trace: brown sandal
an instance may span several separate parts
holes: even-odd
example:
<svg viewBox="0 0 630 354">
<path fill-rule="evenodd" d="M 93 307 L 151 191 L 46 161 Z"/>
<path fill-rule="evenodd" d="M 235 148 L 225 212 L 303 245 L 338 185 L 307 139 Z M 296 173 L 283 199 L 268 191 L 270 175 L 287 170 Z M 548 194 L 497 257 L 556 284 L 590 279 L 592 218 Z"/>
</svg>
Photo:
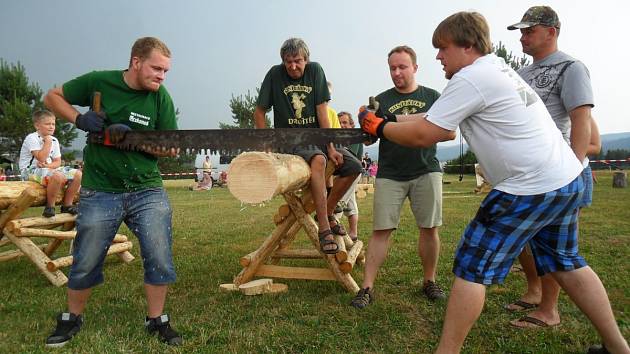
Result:
<svg viewBox="0 0 630 354">
<path fill-rule="evenodd" d="M 328 229 L 318 233 L 319 242 L 321 251 L 326 254 L 336 254 L 339 249 L 339 245 L 335 242 L 334 237 L 335 236 L 331 229 Z M 333 246 L 335 247 L 330 247 Z"/>
<path fill-rule="evenodd" d="M 331 222 L 335 222 L 334 226 L 331 225 L 331 231 L 336 235 L 343 236 L 347 235 L 347 232 L 341 223 L 336 219 L 334 215 L 328 215 L 328 221 Z"/>
</svg>

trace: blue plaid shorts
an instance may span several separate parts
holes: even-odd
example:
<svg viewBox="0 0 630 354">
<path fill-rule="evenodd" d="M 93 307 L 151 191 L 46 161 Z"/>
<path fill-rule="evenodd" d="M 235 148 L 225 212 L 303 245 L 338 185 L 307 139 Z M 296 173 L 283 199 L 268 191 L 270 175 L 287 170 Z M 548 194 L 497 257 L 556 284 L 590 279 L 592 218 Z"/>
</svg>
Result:
<svg viewBox="0 0 630 354">
<path fill-rule="evenodd" d="M 536 263 L 537 270 L 540 275 L 557 271 L 567 271 L 577 269 L 587 265 L 585 261 L 578 253 L 577 237 L 578 233 L 577 224 L 578 208 L 582 198 L 584 183 L 581 175 L 564 187 L 547 193 L 525 196 L 513 195 L 493 189 L 482 203 L 476 215 L 465 230 L 456 252 L 453 271 L 456 276 L 472 282 L 489 285 L 503 282 L 516 258 L 529 241 Z"/>
</svg>

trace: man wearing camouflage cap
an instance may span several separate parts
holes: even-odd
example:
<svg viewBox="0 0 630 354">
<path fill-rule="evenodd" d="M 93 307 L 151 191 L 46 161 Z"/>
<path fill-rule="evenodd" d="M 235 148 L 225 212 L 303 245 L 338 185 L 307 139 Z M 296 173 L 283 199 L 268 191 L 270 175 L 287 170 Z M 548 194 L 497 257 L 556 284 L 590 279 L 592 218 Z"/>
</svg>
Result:
<svg viewBox="0 0 630 354">
<path fill-rule="evenodd" d="M 508 30 L 520 29 L 523 52 L 532 56 L 533 64 L 518 70 L 519 74 L 536 92 L 542 99 L 558 128 L 584 167 L 583 176 L 585 183 L 584 197 L 580 205 L 582 207 L 590 205 L 592 200 L 592 176 L 586 155 L 591 135 L 591 109 L 594 105 L 593 96 L 588 69 L 583 63 L 558 50 L 557 43 L 561 25 L 557 13 L 549 6 L 533 6 L 527 10 L 520 22 L 508 27 Z M 538 308 L 526 316 L 510 323 L 517 327 L 544 327 L 558 325 L 560 321 L 557 305 L 560 288 L 556 281 L 550 276 L 538 277 L 532 251 L 528 249 L 523 251 L 519 258 L 528 279 L 528 289 L 521 299 L 506 306 L 509 311 L 518 311 Z"/>
</svg>

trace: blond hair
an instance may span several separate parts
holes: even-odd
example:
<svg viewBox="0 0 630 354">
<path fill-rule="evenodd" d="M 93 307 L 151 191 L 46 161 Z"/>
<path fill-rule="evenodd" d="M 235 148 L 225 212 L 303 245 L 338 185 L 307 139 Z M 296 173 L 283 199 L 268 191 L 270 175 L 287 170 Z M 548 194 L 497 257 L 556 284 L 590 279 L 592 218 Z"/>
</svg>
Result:
<svg viewBox="0 0 630 354">
<path fill-rule="evenodd" d="M 137 57 L 143 60 L 149 57 L 153 50 L 157 50 L 161 54 L 167 57 L 171 58 L 171 53 L 169 49 L 164 42 L 159 39 L 155 37 L 143 37 L 136 40 L 132 47 L 131 52 L 129 66 L 131 66 L 133 58 Z"/>
<path fill-rule="evenodd" d="M 34 112 L 32 116 L 32 121 L 33 123 L 37 123 L 48 117 L 56 118 L 54 114 L 50 111 L 46 109 L 42 109 Z"/>
<path fill-rule="evenodd" d="M 474 47 L 480 54 L 485 55 L 492 52 L 492 45 L 489 33 L 489 27 L 486 20 L 480 13 L 474 12 L 458 12 L 448 17 L 439 24 L 435 30 L 432 39 L 432 43 L 435 48 L 444 48 L 448 43 L 452 43 L 460 47 Z"/>
</svg>

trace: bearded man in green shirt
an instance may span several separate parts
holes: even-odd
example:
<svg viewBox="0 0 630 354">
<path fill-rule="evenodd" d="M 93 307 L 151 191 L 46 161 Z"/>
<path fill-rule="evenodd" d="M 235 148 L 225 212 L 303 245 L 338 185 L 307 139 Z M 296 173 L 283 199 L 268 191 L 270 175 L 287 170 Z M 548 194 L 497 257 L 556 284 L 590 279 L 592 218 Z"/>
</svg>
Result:
<svg viewBox="0 0 630 354">
<path fill-rule="evenodd" d="M 428 299 L 433 301 L 445 298 L 445 294 L 436 282 L 436 272 L 440 246 L 437 227 L 442 224 L 442 173 L 436 155 L 436 145 L 426 148 L 412 148 L 399 145 L 382 137 L 379 144 L 379 167 L 375 182 L 375 190 L 373 212 L 373 233 L 370 239 L 367 254 L 362 288 L 352 302 L 352 306 L 360 309 L 372 302 L 374 282 L 379 268 L 387 256 L 390 235 L 397 228 L 403 203 L 408 198 L 419 230 L 418 253 L 421 259 L 424 273 L 422 291 Z M 388 64 L 394 87 L 376 96 L 381 112 L 386 115 L 397 115 L 399 121 L 404 121 L 406 115 L 426 112 L 439 97 L 439 92 L 417 84 L 415 78 L 418 67 L 414 50 L 407 46 L 398 46 L 391 50 L 388 56 Z"/>
<path fill-rule="evenodd" d="M 145 325 L 149 333 L 158 335 L 161 340 L 171 345 L 181 345 L 182 337 L 170 327 L 169 317 L 163 311 L 168 285 L 176 280 L 172 257 L 172 211 L 157 166 L 157 156 L 176 156 L 178 152 L 173 150 L 162 153 L 157 151 L 130 152 L 98 144 L 87 144 L 84 150 L 84 167 L 77 222 L 77 232 L 73 250 L 73 261 L 68 284 L 68 311 L 58 315 L 56 330 L 46 340 L 47 347 L 61 347 L 78 333 L 83 322 L 83 313 L 93 287 L 103 282 L 102 268 L 106 253 L 122 221 L 138 236 L 144 266 L 144 285 L 148 308 Z M 152 36 L 137 39 L 132 48 L 128 70 L 94 71 L 76 78 L 48 92 L 44 99 L 45 106 L 86 132 L 97 133 L 107 129 L 114 133 L 113 124 L 123 124 L 134 130 L 177 130 L 174 103 L 162 83 L 170 66 L 170 51 L 164 43 Z M 102 112 L 89 111 L 81 114 L 72 106 L 90 106 L 95 91 L 102 92 Z"/>
</svg>

